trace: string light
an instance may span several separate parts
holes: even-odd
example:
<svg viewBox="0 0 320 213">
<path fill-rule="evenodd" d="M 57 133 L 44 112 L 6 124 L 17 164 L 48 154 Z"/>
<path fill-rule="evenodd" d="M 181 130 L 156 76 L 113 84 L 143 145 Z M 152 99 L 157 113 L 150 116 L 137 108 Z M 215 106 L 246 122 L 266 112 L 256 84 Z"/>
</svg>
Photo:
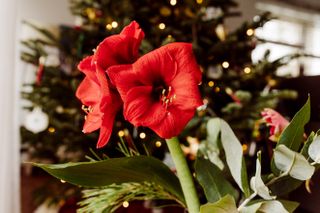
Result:
<svg viewBox="0 0 320 213">
<path fill-rule="evenodd" d="M 243 144 L 242 147 L 243 152 L 246 152 L 248 149 L 248 145 L 247 144 Z"/>
<path fill-rule="evenodd" d="M 128 201 L 124 201 L 122 205 L 125 209 L 126 208 L 129 207 L 129 202 Z"/>
<path fill-rule="evenodd" d="M 106 27 L 107 30 L 111 30 L 113 28 L 111 24 L 107 24 Z"/>
<path fill-rule="evenodd" d="M 226 61 L 225 60 L 222 64 L 222 67 L 226 69 L 229 67 L 229 63 Z"/>
<path fill-rule="evenodd" d="M 54 127 L 49 127 L 48 130 L 50 133 L 54 133 L 56 131 Z"/>
<path fill-rule="evenodd" d="M 249 37 L 250 36 L 254 35 L 254 30 L 250 28 L 251 29 L 247 29 L 246 33 Z"/>
<path fill-rule="evenodd" d="M 197 0 L 195 1 L 199 4 L 202 4 L 203 2 L 203 0 Z"/>
<path fill-rule="evenodd" d="M 160 30 L 164 30 L 166 27 L 167 26 L 163 23 L 160 23 L 158 27 L 159 27 Z"/>
<path fill-rule="evenodd" d="M 162 146 L 162 145 L 161 141 L 156 141 L 155 146 L 158 148 Z"/>
<path fill-rule="evenodd" d="M 126 133 L 122 130 L 121 129 L 118 133 L 119 138 L 120 137 L 123 137 L 125 134 Z"/>
<path fill-rule="evenodd" d="M 170 0 L 170 4 L 173 6 L 175 6 L 177 4 L 177 0 Z"/>
<path fill-rule="evenodd" d="M 118 23 L 115 21 L 114 20 L 111 24 L 111 25 L 113 28 L 117 28 L 118 27 Z"/>
<path fill-rule="evenodd" d="M 66 183 L 66 181 L 61 179 L 60 182 L 62 183 Z"/>
<path fill-rule="evenodd" d="M 228 88 L 225 89 L 225 92 L 229 95 L 231 95 L 233 93 L 232 89 L 228 87 Z"/>
<path fill-rule="evenodd" d="M 139 136 L 141 139 L 145 139 L 146 137 L 146 133 L 142 132 L 139 134 Z"/>
<path fill-rule="evenodd" d="M 214 82 L 213 81 L 209 81 L 208 84 L 209 87 L 213 87 L 214 86 Z"/>
<path fill-rule="evenodd" d="M 245 67 L 244 69 L 244 73 L 248 74 L 251 73 L 251 68 L 249 67 Z"/>
<path fill-rule="evenodd" d="M 216 87 L 215 90 L 216 93 L 220 92 L 221 88 L 220 90 L 220 87 Z"/>
</svg>

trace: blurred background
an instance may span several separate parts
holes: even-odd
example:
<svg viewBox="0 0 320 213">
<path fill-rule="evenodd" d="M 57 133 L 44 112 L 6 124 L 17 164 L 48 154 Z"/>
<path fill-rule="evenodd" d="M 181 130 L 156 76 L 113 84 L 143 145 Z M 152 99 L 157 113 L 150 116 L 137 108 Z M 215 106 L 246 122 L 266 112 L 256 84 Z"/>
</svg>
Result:
<svg viewBox="0 0 320 213">
<path fill-rule="evenodd" d="M 1 5 L 0 10 L 0 59 L 1 63 L 0 92 L 0 103 L 2 111 L 0 115 L 0 212 L 74 212 L 80 196 L 79 189 L 54 179 L 22 162 L 62 163 L 85 160 L 87 155 L 95 155 L 94 149 L 98 134 L 83 135 L 81 132 L 84 115 L 81 109 L 81 103 L 74 97 L 74 93 L 83 76 L 76 68 L 77 63 L 85 56 L 90 54 L 100 41 L 107 36 L 117 33 L 132 20 L 137 20 L 146 34 L 146 38 L 141 47 L 141 55 L 159 46 L 174 41 L 184 41 L 193 43 L 196 56 L 204 74 L 201 90 L 207 108 L 196 117 L 194 124 L 183 135 L 186 146 L 192 147 L 190 137 L 202 139 L 201 125 L 203 114 L 222 117 L 229 122 L 241 140 L 248 159 L 253 159 L 258 148 L 265 149 L 267 154 L 272 148 L 266 136 L 266 128 L 260 125 L 260 111 L 266 107 L 276 108 L 289 120 L 306 100 L 307 96 L 311 94 L 312 112 L 311 121 L 306 129 L 306 133 L 320 129 L 320 93 L 318 87 L 320 80 L 320 2 L 316 0 L 186 0 L 136 1 L 84 0 L 0 0 Z M 148 129 L 132 127 L 124 122 L 120 115 L 116 121 L 111 141 L 117 142 L 119 136 L 128 135 L 135 141 L 151 141 L 147 145 L 148 150 L 155 156 L 167 162 L 166 151 L 162 140 Z M 290 195 L 291 199 L 302 202 L 299 212 L 316 212 L 319 207 L 320 188 L 318 182 L 320 175 L 316 174 L 313 181 L 312 194 L 302 187 Z M 122 208 L 118 212 L 152 212 L 147 207 L 148 203 L 135 203 L 128 208 Z M 112 156 L 118 156 L 109 146 L 103 150 L 99 150 L 97 154 L 106 153 Z M 195 153 L 190 149 L 186 151 L 191 161 Z M 158 209 L 153 212 L 166 212 Z"/>
</svg>

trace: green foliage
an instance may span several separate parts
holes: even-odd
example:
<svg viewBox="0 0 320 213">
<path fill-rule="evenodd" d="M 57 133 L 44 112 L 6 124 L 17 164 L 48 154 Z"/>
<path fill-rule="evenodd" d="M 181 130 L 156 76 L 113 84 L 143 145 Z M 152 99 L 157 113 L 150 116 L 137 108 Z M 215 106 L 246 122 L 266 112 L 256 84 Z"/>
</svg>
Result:
<svg viewBox="0 0 320 213">
<path fill-rule="evenodd" d="M 149 182 L 133 183 L 135 182 L 129 182 L 127 183 L 117 184 L 113 184 L 103 188 L 87 189 L 82 191 L 83 193 L 83 200 L 78 203 L 80 207 L 76 212 L 83 213 L 95 213 L 108 212 L 112 213 L 118 208 L 123 205 L 123 202 L 128 202 L 136 200 L 172 200 L 177 202 L 184 207 L 184 204 L 182 203 L 160 186 Z"/>
<path fill-rule="evenodd" d="M 218 201 L 214 203 L 208 203 L 200 207 L 200 213 L 238 213 L 236 206 L 235 201 L 233 197 L 229 195 L 226 195 Z"/>
<path fill-rule="evenodd" d="M 130 182 L 148 182 L 156 184 L 162 187 L 183 203 L 184 200 L 180 186 L 179 181 L 175 175 L 171 172 L 169 168 L 160 161 L 152 157 L 142 156 L 133 156 L 135 157 L 115 158 L 111 158 L 103 161 L 89 162 L 71 163 L 51 165 L 49 164 L 33 164 L 36 166 L 41 168 L 53 176 L 57 178 L 79 186 L 88 187 L 101 187 L 113 184 L 120 184 Z"/>
<path fill-rule="evenodd" d="M 225 196 L 229 194 L 230 195 L 236 199 L 237 199 L 238 195 L 238 193 L 233 187 L 225 178 L 220 170 L 212 163 L 208 160 L 201 158 L 197 158 L 196 162 L 195 163 L 195 167 L 196 177 L 199 182 L 203 188 L 208 202 L 213 203 L 217 201 Z"/>
<path fill-rule="evenodd" d="M 284 145 L 293 151 L 298 151 L 303 141 L 304 130 L 304 126 L 307 124 L 310 119 L 310 98 L 309 96 L 307 101 L 304 105 L 295 115 L 290 123 L 285 129 L 280 136 L 280 138 L 277 144 L 277 147 L 281 145 Z M 274 160 L 272 160 L 271 164 L 271 168 L 274 174 L 279 174 L 279 171 L 275 166 Z"/>
</svg>

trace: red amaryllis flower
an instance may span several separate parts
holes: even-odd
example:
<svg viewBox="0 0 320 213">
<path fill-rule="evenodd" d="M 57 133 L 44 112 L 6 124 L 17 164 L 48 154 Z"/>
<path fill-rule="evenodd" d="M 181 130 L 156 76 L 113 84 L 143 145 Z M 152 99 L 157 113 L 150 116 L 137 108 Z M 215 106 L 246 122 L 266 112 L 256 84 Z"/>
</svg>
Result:
<svg viewBox="0 0 320 213">
<path fill-rule="evenodd" d="M 270 135 L 269 139 L 272 141 L 276 142 L 283 131 L 289 124 L 289 121 L 287 120 L 280 114 L 274 110 L 269 108 L 265 108 L 261 113 L 262 116 L 265 121 L 270 128 Z"/>
<path fill-rule="evenodd" d="M 97 148 L 100 148 L 106 145 L 111 135 L 113 125 L 116 114 L 122 106 L 122 101 L 118 93 L 110 83 L 106 75 L 105 70 L 109 67 L 116 64 L 126 64 L 131 63 L 137 59 L 139 46 L 144 36 L 144 34 L 136 22 L 132 22 L 129 26 L 125 27 L 119 35 L 115 35 L 108 37 L 102 42 L 98 46 L 94 55 L 83 59 L 78 66 L 78 69 L 83 72 L 86 76 L 77 89 L 76 95 L 81 101 L 84 104 L 83 109 L 87 114 L 85 123 L 83 129 L 83 133 L 89 133 L 100 128 L 100 136 L 97 144 Z"/>
<path fill-rule="evenodd" d="M 203 104 L 197 85 L 201 82 L 201 72 L 197 64 L 192 51 L 192 45 L 187 43 L 171 43 L 153 51 L 141 57 L 133 65 L 122 65 L 110 67 L 107 71 L 111 80 L 116 86 L 124 103 L 124 115 L 126 119 L 136 126 L 145 126 L 150 128 L 163 138 L 170 138 L 179 134 L 188 122 L 194 115 L 195 109 Z"/>
</svg>

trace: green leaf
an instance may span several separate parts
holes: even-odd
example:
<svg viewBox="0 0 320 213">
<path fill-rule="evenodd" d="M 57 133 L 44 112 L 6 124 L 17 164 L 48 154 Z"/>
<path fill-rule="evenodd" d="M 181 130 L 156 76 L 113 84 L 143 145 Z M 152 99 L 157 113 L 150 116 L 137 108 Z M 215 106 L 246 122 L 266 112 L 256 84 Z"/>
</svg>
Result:
<svg viewBox="0 0 320 213">
<path fill-rule="evenodd" d="M 247 197 L 250 195 L 250 190 L 247 177 L 247 174 L 245 162 L 243 156 L 243 152 L 241 143 L 238 140 L 234 133 L 230 127 L 224 120 L 220 119 L 221 133 L 221 142 L 225 152 L 226 157 L 226 161 L 230 170 L 231 174 L 236 182 Z"/>
<path fill-rule="evenodd" d="M 220 123 L 221 123 L 220 118 L 213 118 L 209 120 L 207 124 L 207 140 L 211 147 L 212 146 L 216 148 L 219 149 L 219 136 L 221 128 Z"/>
<path fill-rule="evenodd" d="M 266 200 L 271 200 L 277 198 L 274 196 L 272 196 L 271 197 L 269 188 L 265 185 L 261 177 L 261 152 L 260 150 L 257 154 L 256 168 L 256 172 L 254 177 L 252 177 L 250 183 L 252 190 L 258 194 L 261 197 Z"/>
<path fill-rule="evenodd" d="M 274 151 L 274 160 L 276 167 L 284 173 L 289 175 L 294 178 L 300 180 L 305 180 L 310 179 L 313 174 L 315 170 L 315 167 L 311 166 L 308 161 L 304 158 L 304 156 L 299 153 L 293 151 L 288 148 L 284 145 L 278 145 Z"/>
<path fill-rule="evenodd" d="M 226 196 L 222 198 L 218 201 L 214 203 L 208 203 L 200 207 L 200 213 L 238 213 L 236 205 L 234 200 L 232 196 L 230 195 L 226 195 Z"/>
<path fill-rule="evenodd" d="M 306 158 L 310 157 L 309 156 L 308 151 L 310 145 L 314 139 L 314 137 L 317 135 L 313 132 L 311 132 L 309 136 L 304 144 L 304 145 L 300 153 Z"/>
<path fill-rule="evenodd" d="M 113 184 L 120 184 L 128 182 L 149 182 L 160 185 L 169 192 L 177 197 L 180 201 L 185 202 L 184 199 L 178 178 L 173 174 L 169 168 L 158 159 L 141 155 L 141 156 L 118 158 L 113 158 L 102 161 L 59 164 L 33 164 L 36 166 L 41 168 L 53 176 L 57 178 L 73 184 L 85 187 L 98 187 L 107 186 Z"/>
<path fill-rule="evenodd" d="M 241 213 L 257 213 L 255 212 L 264 213 L 291 213 L 297 208 L 299 204 L 296 202 L 289 201 L 283 200 L 274 200 L 272 201 L 267 201 L 257 202 L 251 205 L 249 205 L 243 208 L 240 212 Z"/>
<path fill-rule="evenodd" d="M 320 163 L 320 136 L 317 135 L 313 140 L 308 149 L 308 153 L 311 159 L 318 164 Z"/>
<path fill-rule="evenodd" d="M 304 127 L 308 122 L 310 119 L 310 97 L 308 97 L 307 101 L 304 105 L 295 115 L 292 120 L 282 133 L 280 136 L 279 141 L 277 144 L 277 147 L 281 145 L 285 145 L 286 146 L 290 149 L 294 151 L 298 151 L 300 147 L 303 140 L 304 131 Z M 272 159 L 271 168 L 273 173 L 277 175 L 279 174 L 279 170 L 275 167 L 274 159 Z"/>
<path fill-rule="evenodd" d="M 304 130 L 304 126 L 309 122 L 310 118 L 310 98 L 309 96 L 307 101 L 304 105 L 295 115 L 290 123 L 285 129 L 281 135 L 278 144 L 277 142 L 277 146 L 282 145 L 284 145 L 294 151 L 298 151 L 303 140 Z"/>
<path fill-rule="evenodd" d="M 236 200 L 238 193 L 233 187 L 225 178 L 217 166 L 216 166 L 208 160 L 201 158 L 197 158 L 196 161 L 195 165 L 196 177 L 199 182 L 203 188 L 206 196 L 207 200 L 212 203 L 217 201 L 226 195 L 229 194 L 233 196 Z"/>
</svg>

